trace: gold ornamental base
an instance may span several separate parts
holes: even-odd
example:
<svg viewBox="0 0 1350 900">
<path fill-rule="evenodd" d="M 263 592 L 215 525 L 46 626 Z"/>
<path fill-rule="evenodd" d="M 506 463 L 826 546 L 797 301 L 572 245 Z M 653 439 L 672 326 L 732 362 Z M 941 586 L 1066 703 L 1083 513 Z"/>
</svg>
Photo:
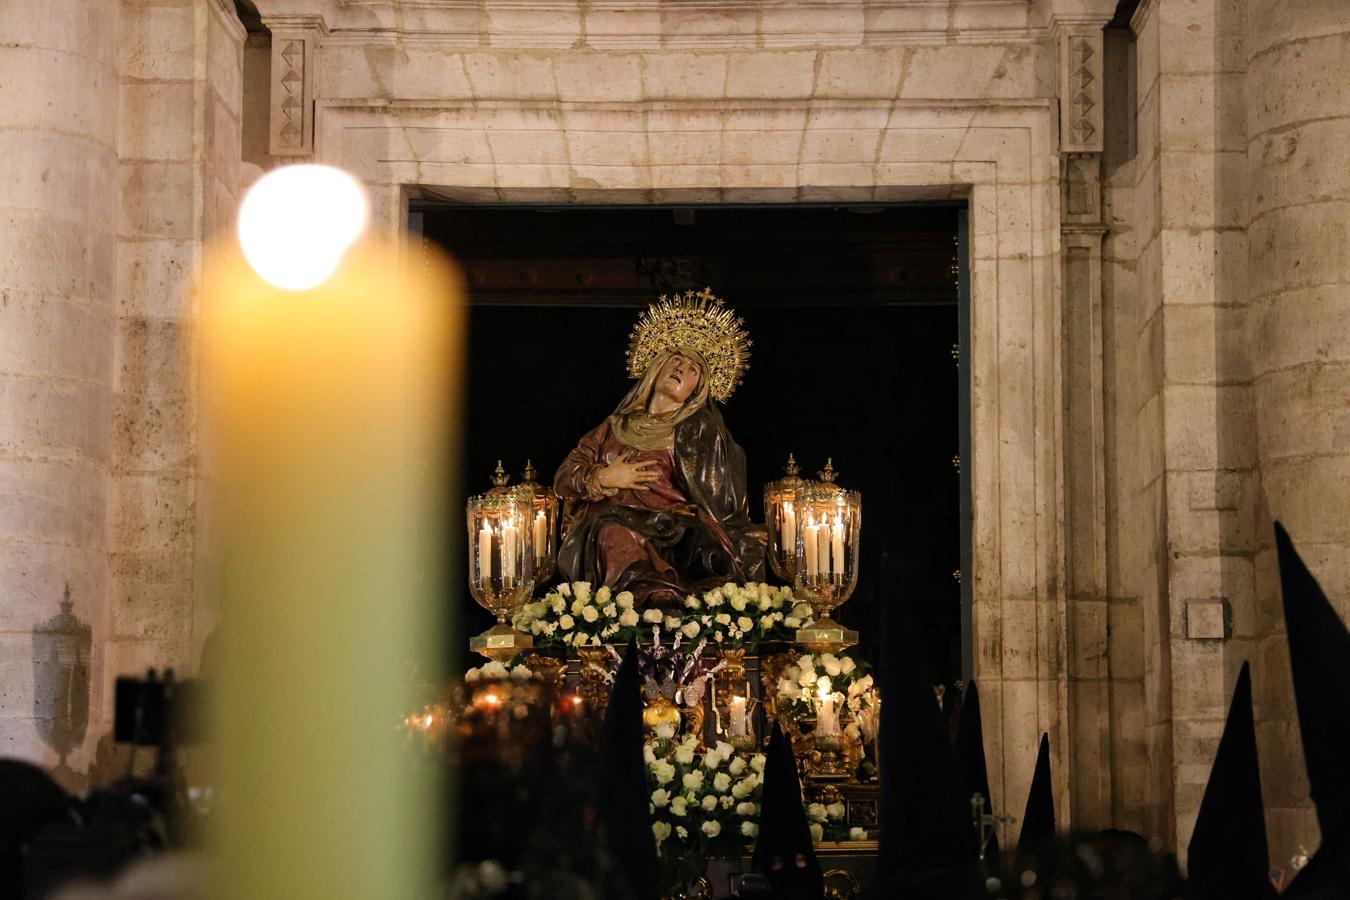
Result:
<svg viewBox="0 0 1350 900">
<path fill-rule="evenodd" d="M 795 637 L 797 643 L 812 653 L 835 653 L 852 646 L 859 641 L 859 632 L 846 628 L 827 616 L 797 631 Z"/>
<path fill-rule="evenodd" d="M 505 664 L 523 652 L 533 647 L 532 636 L 519 632 L 508 624 L 499 622 L 483 633 L 471 638 L 469 642 L 469 649 L 489 659 Z"/>
</svg>

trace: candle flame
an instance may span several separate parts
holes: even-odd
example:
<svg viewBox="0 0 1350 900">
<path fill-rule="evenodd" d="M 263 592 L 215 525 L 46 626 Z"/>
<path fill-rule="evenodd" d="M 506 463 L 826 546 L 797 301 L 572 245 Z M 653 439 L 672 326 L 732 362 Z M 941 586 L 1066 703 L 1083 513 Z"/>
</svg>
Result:
<svg viewBox="0 0 1350 900">
<path fill-rule="evenodd" d="M 494 693 L 487 693 L 484 698 L 486 704 L 490 706 L 495 706 L 499 704 L 500 700 L 498 696 Z"/>
</svg>

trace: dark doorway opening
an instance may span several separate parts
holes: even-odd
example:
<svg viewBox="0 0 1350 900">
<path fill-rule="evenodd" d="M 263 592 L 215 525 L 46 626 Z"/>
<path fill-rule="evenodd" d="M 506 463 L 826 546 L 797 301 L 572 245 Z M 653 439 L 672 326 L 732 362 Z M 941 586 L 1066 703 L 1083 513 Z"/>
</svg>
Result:
<svg viewBox="0 0 1350 900">
<path fill-rule="evenodd" d="M 414 206 L 412 228 L 453 255 L 463 267 L 471 291 L 464 494 L 482 492 L 498 459 L 517 474 L 531 458 L 546 482 L 579 438 L 609 415 L 629 385 L 623 364 L 628 335 L 639 311 L 663 292 L 710 287 L 743 317 L 754 344 L 744 383 L 722 408 L 728 427 L 747 453 L 752 519 L 763 520 L 762 485 L 778 477 L 790 450 L 811 475 L 831 457 L 842 484 L 862 491 L 865 509 L 859 587 L 836 617 L 862 634 L 860 652 L 875 662 L 882 604 L 901 604 L 918 620 L 935 682 L 960 679 L 968 653 L 962 615 L 963 485 L 959 461 L 967 419 L 958 363 L 962 316 L 959 250 L 965 210 L 957 205 L 696 207 L 569 207 L 476 206 L 427 203 Z M 465 634 L 480 631 L 490 620 L 465 599 Z M 456 531 L 450 562 L 463 572 L 464 536 Z M 818 375 L 820 360 L 829 360 L 829 376 Z M 816 374 L 802 377 L 807 359 Z"/>
</svg>

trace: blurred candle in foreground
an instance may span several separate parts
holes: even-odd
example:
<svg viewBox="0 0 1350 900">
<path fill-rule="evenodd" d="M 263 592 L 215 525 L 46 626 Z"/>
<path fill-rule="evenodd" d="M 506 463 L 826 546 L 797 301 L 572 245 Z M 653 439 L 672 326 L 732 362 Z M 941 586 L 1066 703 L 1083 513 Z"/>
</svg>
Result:
<svg viewBox="0 0 1350 900">
<path fill-rule="evenodd" d="M 227 898 L 429 897 L 441 872 L 445 809 L 434 768 L 411 757 L 399 725 L 407 714 L 412 664 L 431 681 L 444 674 L 443 648 L 456 643 L 440 612 L 448 606 L 441 564 L 445 541 L 443 483 L 457 471 L 449 440 L 459 424 L 461 323 L 458 283 L 439 261 L 401 262 L 399 250 L 352 231 L 353 221 L 319 223 L 314 219 L 353 213 L 350 202 L 310 196 L 314 187 L 342 191 L 344 176 L 307 172 L 256 208 L 246 199 L 240 226 L 275 219 L 286 226 L 268 238 L 277 242 L 251 267 L 259 236 L 246 233 L 208 258 L 201 297 L 205 330 L 202 398 L 219 452 L 215 476 L 220 517 L 222 672 L 218 687 L 222 802 L 211 894 Z M 333 246 L 286 245 L 287 238 L 326 230 Z M 266 175 L 255 191 L 272 179 L 312 167 L 289 167 Z"/>
</svg>

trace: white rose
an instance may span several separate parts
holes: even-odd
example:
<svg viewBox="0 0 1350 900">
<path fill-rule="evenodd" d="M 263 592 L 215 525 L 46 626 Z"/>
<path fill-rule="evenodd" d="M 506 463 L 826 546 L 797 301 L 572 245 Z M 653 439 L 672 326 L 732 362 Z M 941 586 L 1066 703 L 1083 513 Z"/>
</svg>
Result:
<svg viewBox="0 0 1350 900">
<path fill-rule="evenodd" d="M 730 809 L 735 801 L 733 797 L 728 794 L 720 797 L 720 806 L 724 809 Z"/>
<path fill-rule="evenodd" d="M 700 629 L 698 622 L 692 621 L 686 623 L 680 628 L 687 638 L 692 638 L 696 637 Z"/>
<path fill-rule="evenodd" d="M 471 668 L 465 672 L 464 680 L 470 683 L 478 681 L 482 676 L 482 671 L 478 668 Z"/>
<path fill-rule="evenodd" d="M 669 631 L 674 631 L 680 628 L 681 624 L 681 620 L 677 617 L 673 616 L 667 616 L 664 620 L 664 627 Z"/>
<path fill-rule="evenodd" d="M 548 614 L 549 609 L 549 605 L 543 601 L 539 601 L 532 604 L 528 607 L 533 618 L 542 618 Z"/>
<path fill-rule="evenodd" d="M 663 619 L 663 615 L 660 609 L 650 608 L 642 613 L 642 621 L 655 624 L 660 624 Z"/>
<path fill-rule="evenodd" d="M 741 825 L 741 835 L 748 837 L 755 837 L 758 833 L 758 825 L 752 821 L 744 821 Z"/>
<path fill-rule="evenodd" d="M 613 603 L 608 603 L 603 607 L 602 612 L 606 617 L 612 618 L 617 615 L 617 606 Z"/>
<path fill-rule="evenodd" d="M 684 765 L 689 765 L 693 762 L 694 752 L 692 748 L 681 746 L 675 751 L 675 760 L 677 764 Z"/>
<path fill-rule="evenodd" d="M 813 802 L 808 805 L 807 810 L 807 814 L 810 819 L 819 822 L 825 821 L 828 815 L 825 805 L 817 802 Z"/>
<path fill-rule="evenodd" d="M 654 751 L 654 747 L 650 744 L 644 744 L 643 753 L 645 762 L 649 764 L 654 763 L 656 759 Z"/>
<path fill-rule="evenodd" d="M 637 613 L 630 608 L 623 611 L 619 616 L 618 621 L 621 626 L 626 627 L 633 627 L 637 625 L 639 621 L 639 617 Z"/>
<path fill-rule="evenodd" d="M 826 806 L 826 812 L 829 818 L 842 820 L 846 814 L 846 808 L 844 802 L 836 802 Z"/>
<path fill-rule="evenodd" d="M 634 595 L 629 591 L 622 591 L 617 595 L 616 600 L 618 606 L 622 609 L 632 609 L 634 602 Z"/>
<path fill-rule="evenodd" d="M 732 621 L 730 614 L 724 613 L 720 613 L 715 616 L 715 620 L 718 624 L 725 625 L 729 625 Z"/>
<path fill-rule="evenodd" d="M 705 822 L 701 825 L 701 829 L 708 837 L 715 837 L 720 833 L 721 827 L 720 823 L 714 820 Z"/>
<path fill-rule="evenodd" d="M 573 616 L 580 615 L 586 604 L 579 598 L 573 600 L 570 606 L 570 611 Z"/>
<path fill-rule="evenodd" d="M 611 597 L 611 588 L 607 585 L 602 585 L 595 594 L 595 600 L 597 604 L 607 604 Z"/>
<path fill-rule="evenodd" d="M 590 582 L 575 582 L 572 587 L 575 595 L 584 601 L 590 599 L 591 593 L 591 586 Z"/>
<path fill-rule="evenodd" d="M 823 826 L 817 823 L 811 823 L 809 827 L 813 843 L 820 843 L 823 839 L 824 833 Z"/>
<path fill-rule="evenodd" d="M 526 665 L 520 664 L 512 668 L 510 674 L 511 680 L 522 681 L 529 680 L 532 676 L 532 672 Z"/>
<path fill-rule="evenodd" d="M 852 673 L 856 667 L 854 660 L 850 657 L 843 657 L 840 661 L 840 669 L 841 673 L 846 675 Z"/>
<path fill-rule="evenodd" d="M 668 740 L 674 737 L 674 727 L 668 723 L 664 723 L 656 726 L 655 733 L 659 740 Z"/>
<path fill-rule="evenodd" d="M 742 616 L 737 619 L 736 626 L 743 632 L 750 632 L 754 627 L 754 620 L 746 616 Z"/>
<path fill-rule="evenodd" d="M 687 829 L 683 826 L 676 826 L 676 834 L 680 840 L 684 840 L 688 838 L 688 833 Z"/>
<path fill-rule="evenodd" d="M 719 793 L 726 793 L 731 785 L 731 776 L 724 772 L 719 772 L 714 776 L 713 783 L 713 788 Z"/>
<path fill-rule="evenodd" d="M 658 844 L 669 838 L 671 831 L 671 826 L 665 822 L 658 821 L 652 823 L 652 831 Z"/>
<path fill-rule="evenodd" d="M 867 829 L 862 827 L 856 827 L 856 826 L 849 829 L 849 839 L 852 841 L 864 841 L 868 839 Z"/>
<path fill-rule="evenodd" d="M 743 595 L 736 593 L 731 596 L 729 602 L 733 610 L 740 612 L 745 610 L 747 603 L 746 599 Z"/>
<path fill-rule="evenodd" d="M 582 611 L 582 616 L 585 621 L 589 623 L 595 622 L 599 617 L 599 611 L 593 606 L 586 606 Z"/>
<path fill-rule="evenodd" d="M 533 620 L 530 624 L 530 630 L 532 634 L 538 635 L 544 632 L 545 628 L 544 623 L 538 620 Z"/>
<path fill-rule="evenodd" d="M 702 772 L 696 771 L 695 772 L 687 773 L 683 776 L 682 781 L 683 787 L 688 790 L 696 791 L 702 788 L 703 782 L 703 776 Z"/>
<path fill-rule="evenodd" d="M 652 773 L 658 784 L 667 784 L 673 780 L 675 773 L 675 766 L 662 760 L 659 760 L 652 764 Z"/>
<path fill-rule="evenodd" d="M 749 801 L 742 801 L 736 805 L 735 812 L 739 815 L 744 817 L 754 815 L 756 811 L 756 804 Z"/>
<path fill-rule="evenodd" d="M 493 660 L 483 666 L 481 670 L 484 678 L 495 679 L 507 677 L 507 671 L 503 663 Z"/>
<path fill-rule="evenodd" d="M 784 618 L 784 625 L 788 628 L 795 629 L 801 627 L 801 619 L 790 615 Z"/>
<path fill-rule="evenodd" d="M 840 673 L 840 662 L 833 654 L 824 654 L 821 658 L 821 663 L 827 675 L 833 677 L 837 677 Z"/>
<path fill-rule="evenodd" d="M 682 796 L 676 796 L 670 803 L 670 810 L 672 815 L 683 817 L 687 814 L 687 800 Z"/>
<path fill-rule="evenodd" d="M 558 624 L 564 630 L 569 630 L 573 629 L 575 625 L 575 621 L 571 615 L 565 614 L 560 617 Z"/>
<path fill-rule="evenodd" d="M 775 622 L 773 616 L 769 615 L 760 616 L 759 624 L 762 629 L 766 631 L 771 629 Z"/>
<path fill-rule="evenodd" d="M 705 811 L 710 812 L 714 811 L 717 806 L 717 797 L 711 794 L 709 794 L 704 796 L 700 805 Z"/>
<path fill-rule="evenodd" d="M 724 599 L 720 591 L 716 590 L 704 594 L 703 600 L 704 604 L 709 607 L 716 607 L 721 605 Z"/>
<path fill-rule="evenodd" d="M 564 600 L 561 596 L 555 595 L 552 598 L 551 603 L 552 611 L 556 614 L 562 613 L 566 608 L 566 604 Z"/>
<path fill-rule="evenodd" d="M 747 798 L 753 791 L 753 784 L 747 784 L 747 780 L 742 780 L 733 785 L 731 792 L 733 797 L 739 800 Z"/>
<path fill-rule="evenodd" d="M 669 804 L 670 800 L 670 796 L 668 791 L 664 789 L 657 789 L 651 793 L 650 798 L 652 804 L 659 808 L 663 808 Z"/>
<path fill-rule="evenodd" d="M 746 764 L 743 758 L 737 757 L 731 763 L 728 768 L 729 773 L 733 776 L 738 776 L 744 771 Z"/>
<path fill-rule="evenodd" d="M 751 758 L 750 766 L 754 772 L 762 772 L 765 766 L 765 756 L 762 754 L 757 754 Z"/>
<path fill-rule="evenodd" d="M 798 679 L 799 683 L 806 688 L 811 688 L 815 686 L 817 679 L 816 673 L 810 669 L 804 669 Z"/>
<path fill-rule="evenodd" d="M 567 596 L 571 596 L 572 592 L 572 587 L 567 583 L 561 583 L 558 587 L 558 593 L 565 597 Z M 555 608 L 556 610 L 556 603 Z"/>
<path fill-rule="evenodd" d="M 702 606 L 700 602 L 694 595 L 687 595 L 683 602 L 685 607 L 689 609 L 698 609 Z"/>
</svg>

